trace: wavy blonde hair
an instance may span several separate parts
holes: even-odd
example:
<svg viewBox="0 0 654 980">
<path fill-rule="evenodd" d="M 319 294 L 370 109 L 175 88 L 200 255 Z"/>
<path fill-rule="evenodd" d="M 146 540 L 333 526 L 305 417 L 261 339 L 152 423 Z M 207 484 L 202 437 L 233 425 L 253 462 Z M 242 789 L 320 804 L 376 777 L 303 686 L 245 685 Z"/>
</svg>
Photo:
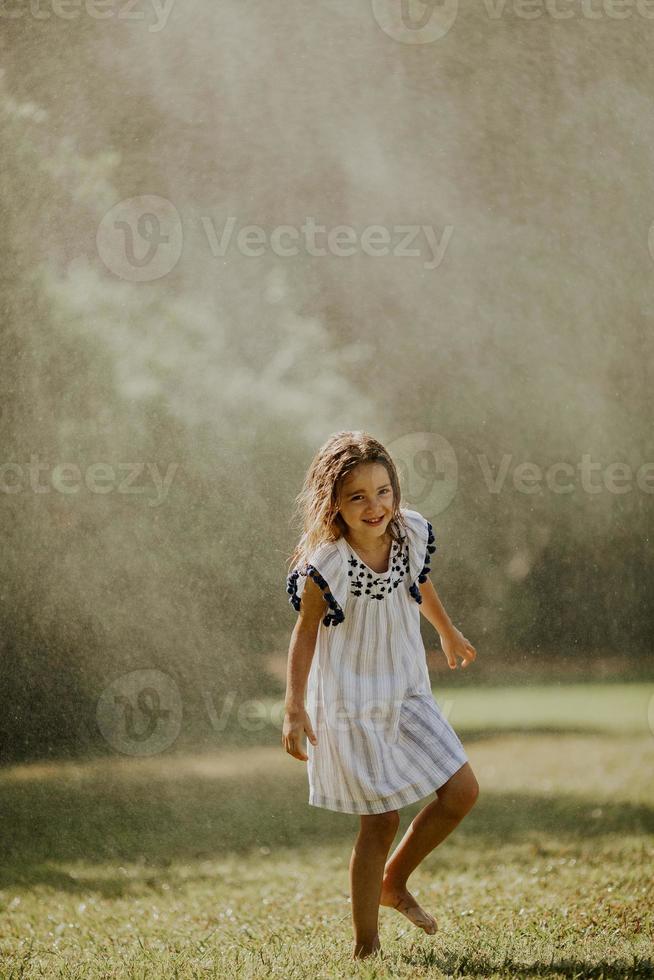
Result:
<svg viewBox="0 0 654 980">
<path fill-rule="evenodd" d="M 406 531 L 406 524 L 400 511 L 402 505 L 399 479 L 395 465 L 383 445 L 366 432 L 358 431 L 341 431 L 331 435 L 315 455 L 306 474 L 302 489 L 295 499 L 295 506 L 292 521 L 299 523 L 302 529 L 302 535 L 289 560 L 289 568 L 304 564 L 313 550 L 322 543 L 335 541 L 346 534 L 347 526 L 339 513 L 341 489 L 344 480 L 358 464 L 379 463 L 386 466 L 393 492 L 393 510 L 388 529 L 393 541 L 400 541 Z"/>
</svg>

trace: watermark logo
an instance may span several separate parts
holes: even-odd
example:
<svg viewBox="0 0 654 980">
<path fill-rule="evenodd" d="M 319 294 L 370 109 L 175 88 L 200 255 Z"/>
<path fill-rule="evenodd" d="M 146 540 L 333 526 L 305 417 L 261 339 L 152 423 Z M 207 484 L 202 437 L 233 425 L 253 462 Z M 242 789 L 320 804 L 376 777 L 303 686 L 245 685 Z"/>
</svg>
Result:
<svg viewBox="0 0 654 980">
<path fill-rule="evenodd" d="M 148 506 L 157 508 L 166 498 L 179 464 L 175 462 L 169 463 L 163 474 L 157 463 L 144 462 L 111 464 L 107 462 L 95 462 L 83 468 L 72 462 L 62 462 L 51 467 L 46 463 L 40 461 L 38 454 L 31 453 L 29 463 L 10 461 L 0 462 L 0 493 L 12 495 L 23 493 L 47 494 L 52 491 L 65 495 L 78 494 L 83 486 L 89 493 L 105 495 L 114 492 L 125 494 L 148 495 Z"/>
<path fill-rule="evenodd" d="M 163 751 L 172 745 L 180 733 L 182 718 L 182 703 L 177 683 L 167 674 L 157 669 L 144 669 L 133 671 L 117 678 L 103 690 L 97 702 L 96 717 L 99 730 L 107 742 L 119 752 L 133 756 L 149 756 Z"/>
<path fill-rule="evenodd" d="M 112 19 L 131 22 L 137 21 L 143 22 L 149 19 L 149 11 L 135 9 L 138 0 L 0 0 L 0 19 L 9 19 L 13 20 L 28 16 L 41 21 L 54 17 L 67 21 L 76 20 L 83 16 L 93 20 L 103 20 Z M 148 32 L 157 33 L 166 26 L 174 0 L 147 0 L 146 7 L 150 6 L 154 22 L 148 25 Z"/>
<path fill-rule="evenodd" d="M 108 743 L 119 752 L 133 756 L 150 756 L 164 751 L 174 743 L 181 731 L 183 711 L 178 685 L 170 675 L 157 669 L 142 669 L 130 672 L 117 678 L 103 690 L 97 703 L 96 716 L 99 729 Z M 307 713 L 316 733 L 326 730 L 348 737 L 364 723 L 370 729 L 393 741 L 397 739 L 403 715 L 408 710 L 405 697 L 379 696 L 362 699 L 334 699 L 320 712 L 310 700 L 307 704 Z M 227 691 L 220 705 L 215 705 L 212 693 L 203 689 L 201 694 L 213 732 L 224 735 L 225 731 L 255 733 L 273 728 L 282 732 L 287 711 L 284 699 L 239 699 L 237 690 Z M 443 702 L 435 701 L 444 725 L 448 722 L 455 703 L 452 697 Z"/>
<path fill-rule="evenodd" d="M 613 495 L 620 495 L 632 492 L 634 479 L 638 489 L 645 493 L 654 493 L 654 462 L 643 463 L 635 472 L 628 463 L 618 460 L 612 461 L 606 465 L 592 459 L 592 453 L 584 453 L 576 464 L 562 460 L 554 461 L 544 468 L 533 461 L 520 461 L 513 463 L 513 455 L 505 453 L 495 468 L 484 453 L 477 456 L 485 486 L 489 493 L 497 495 L 503 490 L 510 472 L 513 489 L 521 493 L 531 495 L 542 495 L 545 487 L 556 496 L 575 493 L 577 479 L 586 494 L 595 495 L 607 492 Z"/>
<path fill-rule="evenodd" d="M 621 459 L 602 463 L 593 459 L 592 453 L 582 453 L 579 461 L 555 460 L 544 466 L 530 460 L 516 459 L 512 453 L 505 453 L 497 460 L 483 453 L 475 456 L 483 488 L 487 493 L 496 496 L 508 490 L 527 495 L 542 495 L 547 492 L 557 495 L 569 495 L 581 491 L 589 496 L 607 493 L 618 496 L 638 491 L 654 495 L 654 462 L 646 461 L 636 468 Z M 430 520 L 445 510 L 453 500 L 458 486 L 458 470 L 457 457 L 451 444 L 438 433 L 419 432 L 406 434 L 386 444 L 397 468 L 403 495 L 411 509 L 417 510 L 426 518 Z"/>
<path fill-rule="evenodd" d="M 284 223 L 267 228 L 259 224 L 245 223 L 233 214 L 217 221 L 208 213 L 199 216 L 197 232 L 203 236 L 213 258 L 222 259 L 232 250 L 248 258 L 257 258 L 271 253 L 282 260 L 299 256 L 345 258 L 362 255 L 372 258 L 405 258 L 422 260 L 424 270 L 433 271 L 441 266 L 454 232 L 454 225 L 447 224 L 439 228 L 429 224 L 393 224 L 371 223 L 358 228 L 349 224 L 325 225 L 309 215 L 298 225 Z M 98 228 L 96 239 L 98 253 L 105 266 L 118 277 L 131 282 L 149 282 L 162 278 L 174 269 L 180 257 L 184 242 L 180 214 L 171 202 L 154 195 L 145 195 L 120 202 L 104 215 Z"/>
<path fill-rule="evenodd" d="M 612 21 L 624 21 L 636 17 L 649 21 L 654 20 L 654 0 L 481 0 L 480 9 L 490 22 L 497 22 L 506 17 L 512 17 L 520 21 L 530 22 L 545 18 L 555 22 L 567 22 L 573 19 L 592 22 L 607 20 Z M 407 44 L 429 44 L 446 36 L 454 25 L 458 12 L 458 0 L 372 0 L 372 9 L 375 19 L 384 32 L 394 40 Z"/>
<path fill-rule="evenodd" d="M 96 236 L 97 251 L 105 266 L 119 278 L 132 282 L 148 282 L 162 278 L 175 267 L 181 255 L 183 243 L 183 234 L 180 216 L 174 205 L 166 199 L 155 195 L 143 195 L 121 201 L 108 211 L 101 220 Z"/>
<path fill-rule="evenodd" d="M 458 0 L 372 0 L 372 8 L 375 19 L 383 31 L 394 40 L 411 45 L 428 44 L 441 39 L 447 35 L 456 20 L 458 9 Z"/>
<path fill-rule="evenodd" d="M 410 508 L 417 510 L 428 520 L 443 512 L 453 500 L 458 486 L 458 465 L 456 455 L 452 446 L 443 436 L 432 432 L 407 433 L 387 444 L 388 450 L 395 464 L 404 496 Z"/>
<path fill-rule="evenodd" d="M 403 258 L 424 258 L 423 267 L 430 271 L 440 267 L 455 227 L 447 224 L 440 233 L 432 225 L 401 224 L 389 226 L 378 224 L 367 225 L 359 232 L 353 225 L 341 224 L 330 227 L 317 223 L 313 216 L 307 216 L 303 224 L 296 226 L 288 224 L 276 225 L 268 233 L 264 227 L 254 224 L 243 225 L 236 231 L 237 216 L 229 216 L 220 230 L 216 228 L 210 216 L 205 215 L 200 218 L 213 257 L 224 257 L 232 244 L 240 254 L 249 257 L 259 257 L 270 251 L 281 259 L 295 257 L 302 253 L 314 257 L 332 256 L 345 258 L 361 253 L 373 258 L 389 256 Z"/>
</svg>

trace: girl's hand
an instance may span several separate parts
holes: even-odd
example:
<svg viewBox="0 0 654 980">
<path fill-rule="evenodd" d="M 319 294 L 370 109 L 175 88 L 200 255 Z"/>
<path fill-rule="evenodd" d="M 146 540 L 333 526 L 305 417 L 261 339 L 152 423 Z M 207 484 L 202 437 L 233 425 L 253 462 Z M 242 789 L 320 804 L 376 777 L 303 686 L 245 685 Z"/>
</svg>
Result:
<svg viewBox="0 0 654 980">
<path fill-rule="evenodd" d="M 283 724 L 282 739 L 282 744 L 288 753 L 301 761 L 307 761 L 308 757 L 302 749 L 302 737 L 305 732 L 313 745 L 318 743 L 306 710 L 302 709 L 295 711 L 286 710 Z"/>
<path fill-rule="evenodd" d="M 462 668 L 468 667 L 469 663 L 475 660 L 477 654 L 475 649 L 457 627 L 453 627 L 441 636 L 441 646 L 451 669 L 456 669 L 458 665 L 456 658 L 459 657 L 463 661 Z"/>
</svg>

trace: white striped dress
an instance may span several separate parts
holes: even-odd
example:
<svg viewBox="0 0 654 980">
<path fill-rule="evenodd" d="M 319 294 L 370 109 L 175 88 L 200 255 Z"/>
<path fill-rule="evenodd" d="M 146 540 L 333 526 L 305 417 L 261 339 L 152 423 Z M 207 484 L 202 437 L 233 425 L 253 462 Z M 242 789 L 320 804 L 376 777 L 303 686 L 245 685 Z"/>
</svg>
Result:
<svg viewBox="0 0 654 980">
<path fill-rule="evenodd" d="M 319 627 L 307 685 L 305 706 L 317 738 L 315 747 L 306 738 L 310 805 L 347 813 L 376 814 L 405 806 L 440 788 L 468 759 L 460 740 L 441 711 L 432 694 L 420 630 L 420 595 L 418 583 L 426 580 L 435 545 L 432 525 L 417 511 L 401 508 L 406 526 L 401 542 L 393 542 L 388 571 L 380 574 L 365 565 L 344 538 L 318 546 L 302 566 L 296 566 L 287 578 L 289 601 L 298 612 L 308 574 L 322 590 L 330 608 Z"/>
</svg>

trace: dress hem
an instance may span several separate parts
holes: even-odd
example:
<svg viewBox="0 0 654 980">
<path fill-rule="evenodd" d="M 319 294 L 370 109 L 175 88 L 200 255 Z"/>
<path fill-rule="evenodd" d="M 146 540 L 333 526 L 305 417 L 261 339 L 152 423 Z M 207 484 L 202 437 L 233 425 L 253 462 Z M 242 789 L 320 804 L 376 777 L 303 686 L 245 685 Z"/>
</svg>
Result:
<svg viewBox="0 0 654 980">
<path fill-rule="evenodd" d="M 433 781 L 423 781 L 419 783 L 410 784 L 403 789 L 389 796 L 378 800 L 342 803 L 312 791 L 309 795 L 309 805 L 334 811 L 360 815 L 368 815 L 386 812 L 404 807 L 421 799 L 443 786 L 469 759 L 464 752 L 463 757 L 456 757 L 454 768 L 434 784 Z"/>
</svg>

